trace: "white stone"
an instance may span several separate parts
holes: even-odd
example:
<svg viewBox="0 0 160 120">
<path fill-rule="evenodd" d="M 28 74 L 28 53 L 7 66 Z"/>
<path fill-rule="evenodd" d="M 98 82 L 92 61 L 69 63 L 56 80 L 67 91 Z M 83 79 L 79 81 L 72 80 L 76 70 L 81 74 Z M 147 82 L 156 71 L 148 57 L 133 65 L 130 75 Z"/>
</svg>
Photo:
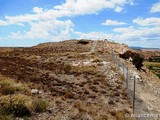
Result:
<svg viewBox="0 0 160 120">
<path fill-rule="evenodd" d="M 32 89 L 31 92 L 33 94 L 38 94 L 39 91 L 36 89 Z"/>
</svg>

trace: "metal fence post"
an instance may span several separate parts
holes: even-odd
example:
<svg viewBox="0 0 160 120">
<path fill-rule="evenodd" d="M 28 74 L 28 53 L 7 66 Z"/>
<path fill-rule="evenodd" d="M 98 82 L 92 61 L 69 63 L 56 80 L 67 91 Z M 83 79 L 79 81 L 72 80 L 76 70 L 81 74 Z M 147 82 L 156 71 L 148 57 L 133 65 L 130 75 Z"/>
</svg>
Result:
<svg viewBox="0 0 160 120">
<path fill-rule="evenodd" d="M 116 64 L 118 67 L 118 56 L 116 56 Z"/>
<path fill-rule="evenodd" d="M 136 79 L 134 75 L 134 80 L 133 93 L 133 114 L 135 111 L 135 89 L 136 85 L 135 87 L 136 83 Z"/>
<path fill-rule="evenodd" d="M 128 79 L 129 81 L 128 76 L 129 78 L 128 71 L 128 66 L 126 69 L 126 89 L 128 89 Z"/>
<path fill-rule="evenodd" d="M 124 71 L 124 63 L 122 63 L 123 74 L 125 74 Z"/>
<path fill-rule="evenodd" d="M 114 50 L 112 48 L 112 58 L 114 62 Z"/>
</svg>

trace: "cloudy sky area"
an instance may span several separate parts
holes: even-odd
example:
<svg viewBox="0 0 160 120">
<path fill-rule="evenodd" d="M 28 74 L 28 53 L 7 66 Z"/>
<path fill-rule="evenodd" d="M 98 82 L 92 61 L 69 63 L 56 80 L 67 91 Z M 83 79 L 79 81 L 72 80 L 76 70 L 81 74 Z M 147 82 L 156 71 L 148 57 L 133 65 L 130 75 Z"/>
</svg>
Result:
<svg viewBox="0 0 160 120">
<path fill-rule="evenodd" d="M 43 42 L 60 41 L 70 39 L 107 39 L 117 41 L 115 42 L 125 43 L 131 46 L 136 46 L 156 48 L 160 48 L 160 0 L 0 0 L 0 46 L 32 46 Z"/>
</svg>

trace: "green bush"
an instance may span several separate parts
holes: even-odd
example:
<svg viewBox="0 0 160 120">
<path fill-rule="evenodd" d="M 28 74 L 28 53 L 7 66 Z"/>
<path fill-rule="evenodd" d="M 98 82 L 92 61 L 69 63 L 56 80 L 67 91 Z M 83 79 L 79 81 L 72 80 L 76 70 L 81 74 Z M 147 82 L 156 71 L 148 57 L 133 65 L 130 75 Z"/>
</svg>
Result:
<svg viewBox="0 0 160 120">
<path fill-rule="evenodd" d="M 85 45 L 89 43 L 89 41 L 85 40 L 80 40 L 79 39 L 78 44 L 82 44 Z"/>
<path fill-rule="evenodd" d="M 36 112 L 44 112 L 46 109 L 48 105 L 48 102 L 44 100 L 40 99 L 39 99 L 35 100 L 35 102 L 33 104 Z"/>
<path fill-rule="evenodd" d="M 133 62 L 132 60 L 133 65 L 136 65 L 134 66 L 138 69 L 136 70 L 141 70 L 141 67 L 143 67 L 143 63 L 144 59 L 141 55 L 137 53 L 137 55 L 136 53 L 133 57 Z"/>
<path fill-rule="evenodd" d="M 156 74 L 159 78 L 160 78 L 160 74 Z"/>
<path fill-rule="evenodd" d="M 20 117 L 24 116 L 28 116 L 31 115 L 31 99 L 28 97 L 24 95 L 20 94 L 16 94 L 14 95 L 9 95 L 0 97 L 0 109 L 1 113 L 11 115 L 9 114 L 14 114 L 12 115 Z"/>
</svg>

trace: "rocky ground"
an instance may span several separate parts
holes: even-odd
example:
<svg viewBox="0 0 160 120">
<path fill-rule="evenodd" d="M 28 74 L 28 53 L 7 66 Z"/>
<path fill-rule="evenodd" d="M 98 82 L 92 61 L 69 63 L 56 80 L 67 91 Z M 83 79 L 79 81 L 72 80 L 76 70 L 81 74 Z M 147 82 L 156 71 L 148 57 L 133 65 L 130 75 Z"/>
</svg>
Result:
<svg viewBox="0 0 160 120">
<path fill-rule="evenodd" d="M 5 79 L 6 76 L 18 82 L 28 85 L 32 93 L 32 97 L 41 98 L 46 100 L 50 103 L 45 112 L 39 113 L 34 113 L 26 119 L 37 120 L 102 120 L 128 120 L 134 118 L 125 118 L 125 113 L 132 113 L 132 105 L 128 95 L 125 89 L 125 85 L 124 76 L 120 73 L 112 59 L 112 49 L 114 48 L 117 54 L 125 51 L 130 49 L 125 45 L 121 45 L 116 43 L 104 41 L 99 41 L 95 47 L 95 43 L 89 40 L 87 44 L 82 44 L 75 40 L 61 42 L 41 44 L 30 48 L 19 48 L 7 51 L 0 52 L 0 73 L 2 74 L 1 79 Z M 95 49 L 95 52 L 91 51 L 91 50 Z M 157 102 L 157 106 L 159 105 Z"/>
</svg>

